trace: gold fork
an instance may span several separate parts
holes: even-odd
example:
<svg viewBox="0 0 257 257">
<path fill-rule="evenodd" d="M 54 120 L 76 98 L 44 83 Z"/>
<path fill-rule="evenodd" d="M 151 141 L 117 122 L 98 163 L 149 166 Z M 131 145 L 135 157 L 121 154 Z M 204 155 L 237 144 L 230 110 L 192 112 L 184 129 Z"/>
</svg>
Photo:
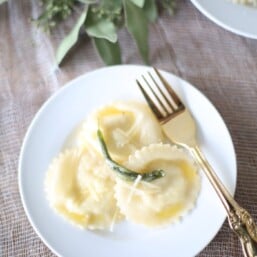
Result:
<svg viewBox="0 0 257 257">
<path fill-rule="evenodd" d="M 206 159 L 198 146 L 196 138 L 196 123 L 189 111 L 177 95 L 170 85 L 164 78 L 156 68 L 153 68 L 157 76 L 153 76 L 151 72 L 147 72 L 147 75 L 142 75 L 141 79 L 137 79 L 136 81 L 146 101 L 160 123 L 164 132 L 169 139 L 173 142 L 188 149 L 202 169 L 211 183 L 220 199 L 226 211 L 230 227 L 238 236 L 241 243 L 244 256 L 249 257 L 257 257 L 257 251 L 254 244 L 257 242 L 257 227 L 250 214 L 237 203 L 218 177 L 211 166 Z"/>
</svg>

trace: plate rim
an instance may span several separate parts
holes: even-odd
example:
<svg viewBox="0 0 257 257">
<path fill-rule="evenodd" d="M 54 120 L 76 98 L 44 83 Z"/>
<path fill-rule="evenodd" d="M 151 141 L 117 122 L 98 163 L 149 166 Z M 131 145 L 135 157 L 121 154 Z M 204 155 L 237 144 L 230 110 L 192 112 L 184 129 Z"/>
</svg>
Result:
<svg viewBox="0 0 257 257">
<path fill-rule="evenodd" d="M 66 83 L 58 89 L 51 95 L 48 98 L 39 108 L 36 112 L 29 125 L 24 136 L 19 156 L 18 169 L 18 186 L 22 204 L 23 208 L 32 228 L 33 228 L 37 235 L 43 242 L 54 254 L 58 256 L 63 256 L 57 252 L 42 234 L 35 223 L 29 212 L 27 204 L 25 199 L 24 192 L 22 184 L 22 175 L 23 155 L 29 139 L 31 132 L 33 129 L 34 125 L 40 117 L 41 113 L 44 112 L 45 108 L 58 96 L 62 94 L 73 84 L 87 76 L 98 72 L 102 70 L 121 68 L 123 69 L 130 68 L 135 68 L 139 67 L 145 69 L 151 69 L 151 66 L 129 64 L 127 65 L 116 65 L 105 67 L 98 68 L 84 73 L 72 79 Z M 234 160 L 235 172 L 234 177 L 235 181 L 235 185 L 233 189 L 232 195 L 234 195 L 237 187 L 237 180 L 238 176 L 237 165 L 237 157 L 234 144 L 232 138 L 230 131 L 222 116 L 219 111 L 213 103 L 199 89 L 189 82 L 185 80 L 170 72 L 166 71 L 162 69 L 158 69 L 165 74 L 170 75 L 183 82 L 184 83 L 188 84 L 192 87 L 203 97 L 208 100 L 208 102 L 215 110 L 218 114 L 226 128 L 232 148 Z M 226 219 L 226 215 L 224 215 L 223 220 L 217 230 L 207 244 L 203 248 L 199 250 L 196 254 L 198 254 L 206 248 L 215 237 L 220 230 L 224 223 Z"/>
</svg>

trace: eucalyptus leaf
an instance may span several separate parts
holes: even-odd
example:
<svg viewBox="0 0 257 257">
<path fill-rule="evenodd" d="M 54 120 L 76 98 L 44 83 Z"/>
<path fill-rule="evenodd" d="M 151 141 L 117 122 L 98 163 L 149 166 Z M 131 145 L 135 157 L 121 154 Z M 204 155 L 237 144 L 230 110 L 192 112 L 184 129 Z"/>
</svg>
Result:
<svg viewBox="0 0 257 257">
<path fill-rule="evenodd" d="M 132 2 L 136 5 L 141 8 L 144 6 L 145 1 L 148 1 L 146 0 L 129 0 Z"/>
<path fill-rule="evenodd" d="M 5 2 L 7 2 L 7 0 L 0 0 L 0 4 L 1 4 Z"/>
<path fill-rule="evenodd" d="M 88 8 L 86 7 L 85 9 L 77 21 L 77 22 L 71 31 L 63 40 L 57 49 L 56 58 L 58 65 L 60 64 L 65 56 L 68 52 L 74 45 L 77 41 L 78 40 L 79 32 L 81 27 L 84 23 L 87 15 Z"/>
<path fill-rule="evenodd" d="M 121 53 L 118 41 L 114 43 L 102 38 L 93 38 L 94 43 L 97 50 L 100 56 L 106 65 L 111 65 L 120 64 L 121 62 Z"/>
<path fill-rule="evenodd" d="M 128 30 L 135 40 L 139 51 L 145 63 L 149 63 L 148 55 L 149 51 L 148 40 L 148 21 L 145 14 L 143 10 L 134 4 L 129 0 L 124 0 L 125 17 L 126 25 L 126 26 Z"/>
<path fill-rule="evenodd" d="M 158 14 L 156 3 L 156 1 L 154 0 L 145 0 L 145 3 L 143 7 L 143 11 L 144 11 L 147 17 L 150 22 L 155 22 L 157 20 Z"/>
<path fill-rule="evenodd" d="M 149 49 L 148 44 L 148 23 L 157 21 L 159 8 L 167 11 L 171 14 L 174 12 L 177 0 L 91 0 L 42 0 L 42 11 L 36 19 L 33 19 L 35 25 L 50 33 L 53 28 L 64 25 L 66 20 L 72 15 L 78 19 L 75 25 L 68 35 L 63 40 L 58 47 L 56 55 L 56 59 L 59 65 L 69 51 L 79 39 L 79 32 L 83 29 L 92 39 L 100 55 L 103 59 L 105 63 L 109 64 L 120 63 L 121 59 L 117 33 L 118 29 L 127 29 L 135 41 L 140 54 L 145 63 L 149 63 L 148 56 Z M 81 15 L 79 9 L 83 6 L 88 8 Z M 7 0 L 0 0 L 0 4 L 9 1 Z"/>
<path fill-rule="evenodd" d="M 109 41 L 113 43 L 117 42 L 117 36 L 116 29 L 115 25 L 111 21 L 104 17 L 97 17 L 93 12 L 91 7 L 89 10 L 88 16 L 85 23 L 85 29 L 87 33 L 90 37 L 107 39 Z"/>
</svg>

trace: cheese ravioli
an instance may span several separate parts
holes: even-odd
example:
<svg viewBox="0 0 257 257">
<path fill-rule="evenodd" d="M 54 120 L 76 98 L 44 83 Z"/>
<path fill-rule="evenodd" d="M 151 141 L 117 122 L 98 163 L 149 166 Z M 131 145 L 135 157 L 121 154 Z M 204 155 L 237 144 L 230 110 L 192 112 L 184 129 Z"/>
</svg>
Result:
<svg viewBox="0 0 257 257">
<path fill-rule="evenodd" d="M 117 183 L 115 187 L 115 195 L 117 199 L 117 203 L 121 210 L 128 220 L 140 224 L 150 227 L 162 226 L 176 220 L 193 207 L 195 203 L 199 190 L 200 183 L 198 174 L 195 166 L 193 162 L 186 152 L 174 146 L 167 144 L 154 144 L 145 147 L 131 155 L 125 166 L 142 173 L 155 169 L 161 169 L 165 171 L 165 176 L 155 180 L 150 183 L 144 181 L 140 181 L 140 176 L 136 183 L 125 181 L 117 178 Z"/>
<path fill-rule="evenodd" d="M 56 212 L 64 217 L 74 224 L 80 226 L 78 227 L 93 229 L 110 229 L 114 222 L 118 220 L 122 217 L 117 206 L 114 196 L 114 184 L 115 182 L 112 176 L 113 172 L 107 167 L 104 161 L 99 154 L 85 149 L 82 151 L 75 149 L 71 150 L 67 150 L 54 159 L 47 172 L 45 183 L 46 194 L 50 204 Z"/>
<path fill-rule="evenodd" d="M 153 143 L 161 142 L 163 138 L 161 129 L 158 122 L 149 109 L 147 105 L 139 102 L 125 101 L 127 102 L 118 102 L 107 105 L 97 110 L 91 115 L 88 118 L 82 126 L 81 134 L 80 132 L 77 140 L 82 147 L 89 142 L 97 151 L 101 153 L 101 151 L 96 133 L 98 128 L 100 128 L 104 136 L 108 149 L 114 160 L 122 163 L 127 160 L 128 156 L 138 149 Z"/>
<path fill-rule="evenodd" d="M 162 133 L 160 125 L 146 104 L 132 101 L 124 101 L 106 105 L 92 112 L 87 118 L 72 134 L 66 141 L 66 147 L 70 146 L 70 150 L 63 151 L 53 160 L 47 171 L 45 181 L 45 187 L 47 198 L 52 208 L 60 215 L 79 227 L 95 230 L 100 229 L 112 230 L 114 224 L 125 217 L 130 221 L 150 227 L 156 227 L 168 224 L 176 220 L 191 209 L 195 204 L 200 185 L 199 177 L 195 165 L 187 153 L 178 147 L 163 143 L 167 140 Z M 96 133 L 99 128 L 102 133 L 109 153 L 112 159 L 126 168 L 139 173 L 143 173 L 161 169 L 165 172 L 165 176 L 149 182 L 144 181 L 139 174 L 134 182 L 123 180 L 107 165 Z"/>
</svg>

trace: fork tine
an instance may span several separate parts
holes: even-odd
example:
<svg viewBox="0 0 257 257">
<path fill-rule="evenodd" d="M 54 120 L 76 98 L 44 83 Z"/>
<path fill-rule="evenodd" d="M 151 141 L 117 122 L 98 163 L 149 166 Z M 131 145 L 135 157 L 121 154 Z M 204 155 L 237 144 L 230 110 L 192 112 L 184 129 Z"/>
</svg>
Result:
<svg viewBox="0 0 257 257">
<path fill-rule="evenodd" d="M 148 74 L 152 80 L 159 92 L 160 93 L 167 104 L 171 109 L 174 113 L 175 109 L 170 101 L 163 92 L 158 84 L 151 73 L 148 70 Z M 164 105 L 157 95 L 153 92 L 156 97 L 157 99 L 158 97 L 158 101 L 162 106 L 169 115 L 169 111 L 167 111 L 166 107 Z"/>
<path fill-rule="evenodd" d="M 175 92 L 171 87 L 169 84 L 160 73 L 154 66 L 153 68 L 159 78 L 163 84 L 166 90 L 168 91 L 176 105 L 181 108 L 181 107 L 184 108 L 184 104 L 182 103 L 180 99 Z"/>
<path fill-rule="evenodd" d="M 154 96 L 156 100 L 157 100 L 159 104 L 162 108 L 165 113 L 165 115 L 168 115 L 169 114 L 169 110 L 167 108 L 163 103 L 163 102 L 156 93 L 153 89 L 151 85 L 148 81 L 144 75 L 142 75 L 142 77 L 150 90 Z M 150 73 L 149 71 L 148 74 L 154 83 L 157 88 L 157 90 L 158 88 L 161 94 L 162 94 L 161 90 L 159 89 L 157 84 L 156 83 L 154 79 Z"/>
<path fill-rule="evenodd" d="M 155 104 L 152 100 L 148 95 L 147 93 L 141 84 L 137 79 L 136 81 L 144 97 L 152 111 L 154 112 L 158 120 L 159 119 L 163 119 L 164 117 L 163 115 Z"/>
</svg>

